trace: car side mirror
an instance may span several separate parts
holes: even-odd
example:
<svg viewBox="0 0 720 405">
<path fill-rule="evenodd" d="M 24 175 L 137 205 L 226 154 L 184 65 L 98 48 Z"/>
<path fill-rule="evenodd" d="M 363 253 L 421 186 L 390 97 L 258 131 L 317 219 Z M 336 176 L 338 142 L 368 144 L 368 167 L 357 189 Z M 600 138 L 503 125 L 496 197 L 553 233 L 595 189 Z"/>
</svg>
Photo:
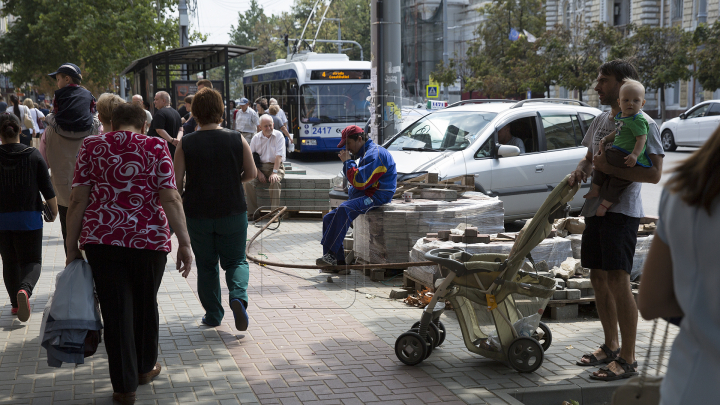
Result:
<svg viewBox="0 0 720 405">
<path fill-rule="evenodd" d="M 520 150 L 517 146 L 511 145 L 500 145 L 500 143 L 497 147 L 497 156 L 500 157 L 512 157 L 517 156 L 520 154 Z"/>
<path fill-rule="evenodd" d="M 686 115 L 685 113 L 681 113 L 679 116 L 679 118 L 683 120 L 686 119 Z"/>
</svg>

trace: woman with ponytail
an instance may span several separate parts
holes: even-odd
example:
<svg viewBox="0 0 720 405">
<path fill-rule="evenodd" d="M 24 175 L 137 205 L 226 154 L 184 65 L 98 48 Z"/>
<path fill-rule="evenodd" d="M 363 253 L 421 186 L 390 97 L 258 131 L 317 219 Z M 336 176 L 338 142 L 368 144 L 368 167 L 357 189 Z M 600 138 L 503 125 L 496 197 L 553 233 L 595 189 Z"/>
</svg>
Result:
<svg viewBox="0 0 720 405">
<path fill-rule="evenodd" d="M 21 103 L 19 99 L 15 94 L 11 94 L 10 97 L 11 104 L 13 105 L 11 111 L 18 119 L 20 123 L 21 128 L 20 143 L 21 143 L 27 146 L 31 146 L 32 138 L 33 128 L 28 128 L 25 124 L 25 117 L 31 115 L 27 107 Z"/>
<path fill-rule="evenodd" d="M 57 203 L 46 163 L 38 150 L 20 143 L 21 125 L 20 119 L 16 115 L 9 112 L 0 113 L 0 183 L 0 254 L 3 264 L 3 279 L 9 295 L 12 307 L 11 312 L 23 323 L 29 319 L 31 311 L 29 299 L 39 278 L 41 270 L 43 221 L 42 217 L 43 205 L 41 194 L 50 208 L 53 221 L 57 213 Z M 11 100 L 14 105 L 14 110 L 18 108 L 17 96 L 12 95 Z"/>
</svg>

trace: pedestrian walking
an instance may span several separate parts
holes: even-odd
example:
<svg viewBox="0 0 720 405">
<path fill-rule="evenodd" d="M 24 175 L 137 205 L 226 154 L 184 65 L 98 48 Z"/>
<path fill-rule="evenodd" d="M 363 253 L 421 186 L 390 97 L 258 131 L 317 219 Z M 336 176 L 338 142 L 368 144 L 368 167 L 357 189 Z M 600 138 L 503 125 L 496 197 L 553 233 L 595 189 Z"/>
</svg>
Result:
<svg viewBox="0 0 720 405">
<path fill-rule="evenodd" d="M 39 194 L 45 199 L 51 213 L 49 220 L 54 221 L 57 214 L 57 202 L 46 163 L 37 149 L 20 143 L 21 125 L 17 116 L 8 112 L 0 113 L 0 138 L 3 142 L 0 146 L 0 254 L 3 264 L 3 278 L 11 303 L 11 313 L 18 316 L 19 321 L 26 322 L 30 318 L 31 310 L 29 301 L 40 275 L 42 266 L 43 204 Z"/>
<path fill-rule="evenodd" d="M 206 312 L 201 323 L 210 326 L 219 326 L 225 313 L 222 304 L 218 262 L 224 271 L 229 293 L 229 303 L 234 315 L 235 325 L 238 330 L 247 330 L 249 321 L 247 313 L 248 297 L 249 268 L 245 254 L 248 220 L 246 203 L 242 184 L 255 178 L 256 170 L 248 143 L 240 133 L 220 127 L 224 106 L 220 92 L 207 88 L 197 93 L 192 102 L 192 112 L 200 127 L 197 131 L 182 137 L 175 156 L 175 174 L 179 190 L 183 191 L 185 212 L 193 251 L 196 258 L 198 273 L 198 296 Z"/>
<path fill-rule="evenodd" d="M 246 97 L 239 100 L 239 108 L 235 116 L 235 129 L 242 133 L 248 144 L 250 143 L 254 134 L 260 131 L 259 126 L 259 118 L 256 112 L 249 105 L 249 101 Z"/>
<path fill-rule="evenodd" d="M 8 106 L 4 99 L 3 95 L 0 92 L 0 113 L 2 113 L 6 111 Z"/>
<path fill-rule="evenodd" d="M 673 343 L 670 357 L 660 391 L 661 405 L 698 404 L 708 404 L 716 402 L 716 385 L 720 379 L 720 353 L 717 349 L 717 343 L 720 332 L 720 296 L 717 292 L 720 287 L 720 268 L 717 261 L 717 230 L 720 225 L 720 178 L 717 174 L 720 163 L 720 129 L 716 129 L 714 133 L 705 144 L 686 160 L 673 170 L 674 174 L 668 181 L 661 194 L 657 229 L 644 265 L 639 297 L 639 309 L 645 319 L 682 317 L 680 330 Z"/>
<path fill-rule="evenodd" d="M 144 104 L 142 95 L 137 94 L 132 96 L 132 103 L 137 105 L 144 109 L 146 116 L 146 130 L 142 133 L 146 134 L 152 122 L 153 117 L 151 113 L 146 109 L 144 108 Z"/>
<path fill-rule="evenodd" d="M 634 167 L 618 168 L 608 164 L 605 150 L 599 146 L 602 139 L 616 129 L 614 119 L 620 112 L 618 101 L 620 88 L 626 79 L 639 79 L 634 65 L 622 60 L 614 60 L 599 66 L 596 88 L 601 104 L 610 106 L 611 110 L 602 113 L 596 117 L 588 129 L 581 145 L 588 147 L 587 154 L 570 176 L 569 184 L 587 180 L 593 169 L 632 182 L 619 197 L 619 201 L 611 206 L 603 216 L 595 215 L 601 202 L 601 197 L 587 198 L 582 211 L 586 224 L 581 247 L 582 266 L 591 269 L 591 280 L 595 293 L 596 304 L 604 333 L 604 342 L 596 351 L 584 355 L 576 364 L 583 366 L 608 365 L 591 375 L 592 379 L 613 380 L 636 375 L 635 346 L 638 310 L 631 289 L 630 278 L 637 239 L 637 231 L 640 220 L 643 216 L 641 193 L 641 183 L 657 183 L 660 179 L 664 154 L 661 144 L 659 130 L 654 120 L 642 112 L 649 125 L 647 136 L 646 151 L 653 167 Z M 618 325 L 622 343 L 618 338 Z"/>
<path fill-rule="evenodd" d="M 178 143 L 177 136 L 182 125 L 180 114 L 170 106 L 171 100 L 170 95 L 164 91 L 158 91 L 154 98 L 154 103 L 156 110 L 152 122 L 148 131 L 149 136 L 159 137 L 163 139 L 167 142 L 171 156 L 174 156 L 175 149 Z"/>
<path fill-rule="evenodd" d="M 71 63 L 66 63 L 58 68 L 56 72 L 48 75 L 56 81 L 57 89 L 54 94 L 54 107 L 52 113 L 46 117 L 46 129 L 40 141 L 39 149 L 52 172 L 51 180 L 57 196 L 60 222 L 64 249 L 67 235 L 66 226 L 66 219 L 70 199 L 71 187 L 77 154 L 83 140 L 88 136 L 98 134 L 100 123 L 95 117 L 96 109 L 96 100 L 90 92 L 81 86 L 82 76 L 79 67 Z"/>
<path fill-rule="evenodd" d="M 99 134 L 101 135 L 112 131 L 112 113 L 117 106 L 127 103 L 122 98 L 115 94 L 111 93 L 102 93 L 98 99 L 97 104 L 98 117 L 103 129 Z M 146 121 L 145 128 L 148 125 Z"/>
<path fill-rule="evenodd" d="M 84 249 L 91 267 L 104 322 L 106 348 L 114 400 L 124 404 L 134 403 L 137 386 L 148 383 L 162 371 L 158 359 L 159 320 L 157 294 L 171 247 L 169 222 L 175 231 L 179 242 L 176 267 L 186 278 L 191 269 L 192 255 L 180 196 L 177 192 L 173 167 L 167 144 L 158 138 L 141 134 L 145 121 L 145 112 L 139 107 L 128 102 L 116 106 L 112 112 L 111 120 L 113 132 L 86 138 L 79 151 L 73 182 L 71 205 L 68 212 L 67 264 L 82 257 L 80 250 Z"/>
<path fill-rule="evenodd" d="M 183 125 L 182 123 L 182 128 L 183 136 L 190 133 L 195 132 L 197 126 L 197 122 L 194 117 L 192 113 L 192 105 L 194 96 L 188 96 L 184 98 L 187 115 L 182 119 Z"/>
<path fill-rule="evenodd" d="M 33 139 L 38 138 L 41 134 L 39 122 L 44 121 L 45 115 L 37 109 L 35 107 L 35 103 L 30 98 L 26 98 L 23 102 L 23 105 L 27 107 L 29 115 L 33 125 L 31 129 Z"/>
<path fill-rule="evenodd" d="M 29 110 L 26 106 L 21 103 L 19 99 L 15 94 L 11 94 L 10 99 L 12 106 L 11 112 L 17 116 L 21 124 L 21 129 L 20 142 L 27 146 L 32 146 L 32 140 L 33 128 Z"/>
<path fill-rule="evenodd" d="M 268 109 L 268 114 L 272 117 L 273 121 L 273 128 L 280 131 L 283 135 L 286 148 L 286 150 L 289 150 L 289 145 L 294 143 L 291 136 L 288 131 L 286 126 L 279 115 L 280 108 L 276 105 L 271 105 Z"/>
</svg>

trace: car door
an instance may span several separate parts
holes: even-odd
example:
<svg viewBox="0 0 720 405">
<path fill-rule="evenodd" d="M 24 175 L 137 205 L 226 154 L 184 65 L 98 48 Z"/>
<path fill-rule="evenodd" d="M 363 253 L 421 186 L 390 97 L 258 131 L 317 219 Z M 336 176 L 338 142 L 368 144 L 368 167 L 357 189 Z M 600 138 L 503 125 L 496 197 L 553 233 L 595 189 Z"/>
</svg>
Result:
<svg viewBox="0 0 720 405">
<path fill-rule="evenodd" d="M 539 112 L 541 146 L 546 159 L 544 178 L 547 188 L 551 190 L 570 173 L 575 170 L 579 162 L 587 153 L 587 148 L 581 145 L 584 133 L 578 114 L 574 111 L 551 110 Z M 578 191 L 570 204 L 572 209 L 582 208 L 584 191 Z M 591 121 L 588 114 L 583 114 L 583 120 Z M 584 183 L 580 186 L 588 188 L 591 183 Z"/>
<path fill-rule="evenodd" d="M 494 151 L 494 158 L 492 162 L 492 188 L 491 195 L 496 195 L 503 201 L 506 219 L 523 218 L 531 217 L 542 204 L 548 195 L 548 191 L 545 179 L 545 156 L 540 152 L 537 128 L 536 112 L 525 112 L 499 122 L 493 135 L 495 143 L 498 140 L 497 131 L 510 124 L 512 135 L 521 139 L 525 145 L 526 152 L 517 156 L 507 157 L 497 157 L 497 150 Z"/>
<path fill-rule="evenodd" d="M 704 115 L 695 119 L 697 123 L 698 128 L 696 132 L 696 138 L 694 141 L 694 146 L 702 146 L 717 128 L 720 121 L 720 103 L 710 103 L 710 107 L 706 111 Z"/>
<path fill-rule="evenodd" d="M 676 126 L 675 141 L 676 145 L 691 146 L 696 146 L 698 143 L 698 137 L 697 132 L 700 128 L 699 118 L 703 117 L 709 108 L 711 103 L 705 103 L 694 107 L 685 113 L 685 118 L 680 120 Z"/>
</svg>

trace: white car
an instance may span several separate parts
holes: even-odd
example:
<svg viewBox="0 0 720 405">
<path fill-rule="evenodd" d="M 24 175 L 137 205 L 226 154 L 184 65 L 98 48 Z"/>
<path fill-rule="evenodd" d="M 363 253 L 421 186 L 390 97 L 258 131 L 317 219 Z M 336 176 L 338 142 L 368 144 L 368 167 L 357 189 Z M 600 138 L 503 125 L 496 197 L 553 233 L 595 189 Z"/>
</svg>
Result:
<svg viewBox="0 0 720 405">
<path fill-rule="evenodd" d="M 491 196 L 497 196 L 503 201 L 506 221 L 532 217 L 556 185 L 568 174 L 576 168 L 578 163 L 588 152 L 581 142 L 590 123 L 602 111 L 575 100 L 555 99 L 532 99 L 518 102 L 506 100 L 466 100 L 426 115 L 404 129 L 383 145 L 389 150 L 395 161 L 399 179 L 408 179 L 426 172 L 438 173 L 441 179 L 470 174 L 474 175 L 476 190 Z M 522 141 L 526 152 L 520 153 L 519 147 L 498 144 L 498 131 L 509 124 L 511 134 Z M 579 191 L 570 203 L 572 212 L 579 210 L 584 202 L 583 191 Z M 343 200 L 338 188 L 329 194 L 334 207 Z M 582 187 L 590 187 L 588 182 Z"/>
<path fill-rule="evenodd" d="M 679 116 L 663 123 L 660 129 L 664 151 L 675 151 L 678 146 L 689 146 L 698 147 L 703 145 L 704 143 L 720 125 L 720 100 L 709 100 L 700 103 L 694 106 L 690 109 Z"/>
</svg>

